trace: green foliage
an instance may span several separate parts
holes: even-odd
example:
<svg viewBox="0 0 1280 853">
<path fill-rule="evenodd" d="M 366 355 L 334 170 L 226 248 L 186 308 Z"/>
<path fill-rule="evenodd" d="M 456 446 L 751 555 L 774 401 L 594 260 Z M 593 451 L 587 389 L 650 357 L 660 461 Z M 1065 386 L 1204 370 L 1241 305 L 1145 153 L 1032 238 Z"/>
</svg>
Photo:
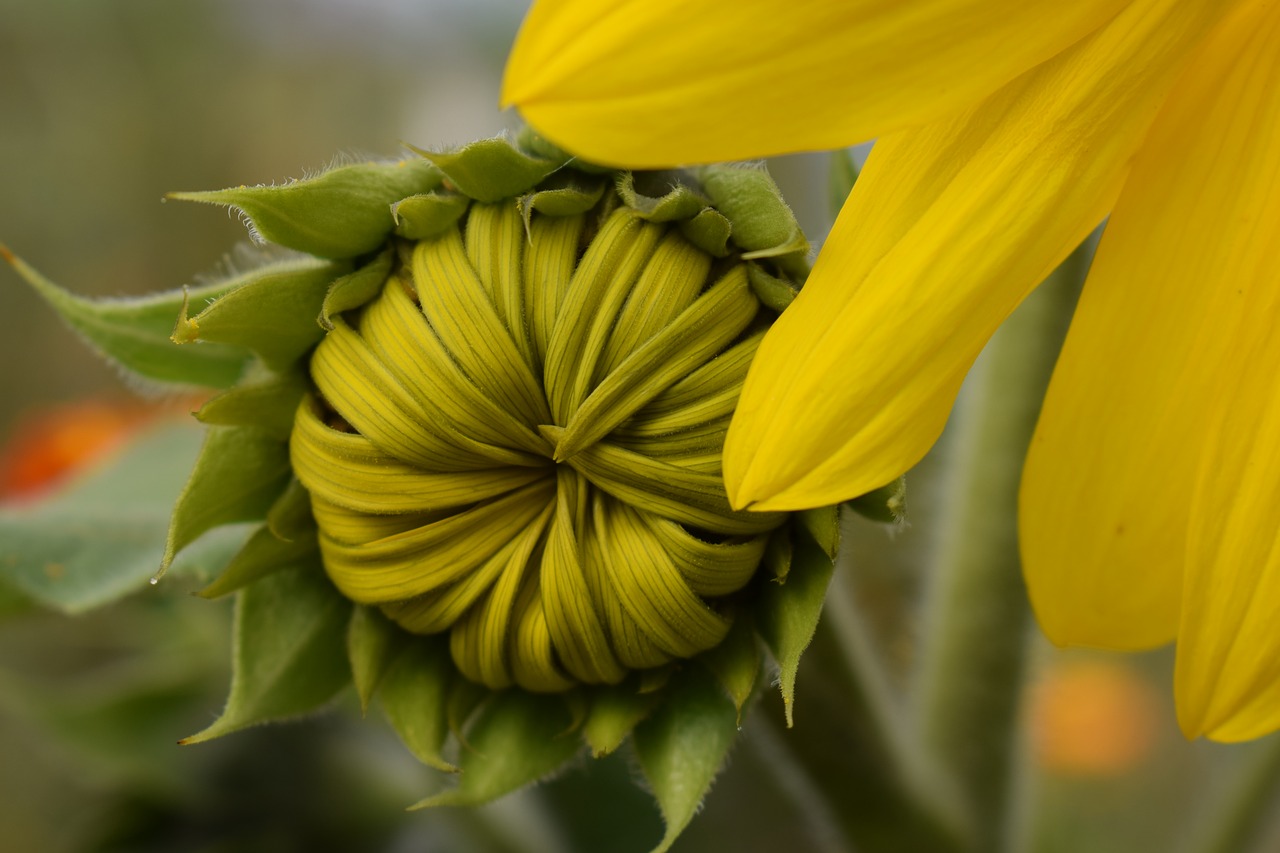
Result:
<svg viewBox="0 0 1280 853">
<path fill-rule="evenodd" d="M 184 745 L 203 742 L 253 725 L 290 718 L 315 711 L 351 680 L 345 653 L 345 636 L 352 605 L 338 593 L 323 574 L 309 567 L 279 571 L 243 589 L 237 603 L 234 631 L 233 672 L 229 699 L 220 717 L 206 729 L 181 741 Z"/>
<path fill-rule="evenodd" d="M 633 738 L 640 765 L 659 805 L 666 825 L 665 835 L 654 853 L 668 850 L 693 817 L 722 765 L 737 732 L 737 712 L 726 696 L 695 667 L 673 677 L 664 703 L 650 718 L 636 727 Z"/>
<path fill-rule="evenodd" d="M 28 507 L 16 506 L 0 510 L 0 586 L 15 590 L 39 604 L 68 613 L 78 613 L 112 601 L 145 587 L 159 565 L 172 506 L 199 446 L 202 431 L 186 423 L 146 432 L 125 451 L 54 497 Z M 174 563 L 173 571 L 212 574 L 233 554 L 244 533 L 231 528 L 204 539 Z"/>
<path fill-rule="evenodd" d="M 246 216 L 253 231 L 260 239 L 323 258 L 350 258 L 378 249 L 395 225 L 389 206 L 401 199 L 437 188 L 442 178 L 440 171 L 424 160 L 406 160 L 390 163 L 361 163 L 331 169 L 316 176 L 278 186 L 239 187 L 216 191 L 170 193 L 170 198 L 222 205 L 238 209 Z"/>
</svg>

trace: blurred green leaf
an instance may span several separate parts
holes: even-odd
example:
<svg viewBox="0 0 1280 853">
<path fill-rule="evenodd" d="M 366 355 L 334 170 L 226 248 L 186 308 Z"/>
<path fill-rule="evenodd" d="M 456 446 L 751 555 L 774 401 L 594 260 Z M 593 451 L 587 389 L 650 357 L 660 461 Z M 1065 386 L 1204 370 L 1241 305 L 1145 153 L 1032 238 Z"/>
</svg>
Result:
<svg viewBox="0 0 1280 853">
<path fill-rule="evenodd" d="M 733 705 L 702 669 L 692 667 L 672 678 L 665 700 L 653 716 L 635 728 L 633 739 L 641 767 L 659 805 L 666 825 L 666 833 L 654 853 L 668 850 L 695 814 L 723 763 L 737 731 L 737 714 Z"/>
<path fill-rule="evenodd" d="M 810 536 L 798 535 L 794 539 L 793 559 L 785 583 L 766 583 L 756 607 L 758 631 L 770 648 L 780 667 L 779 680 L 788 726 L 793 724 L 795 680 L 801 654 L 813 639 L 834 567 L 832 561 Z"/>
<path fill-rule="evenodd" d="M 0 508 L 0 581 L 42 605 L 73 614 L 104 604 L 143 588 L 160 565 L 171 508 L 199 446 L 202 430 L 194 425 L 171 425 L 145 432 L 125 450 L 54 497 L 32 505 Z M 211 573 L 225 564 L 244 538 L 243 530 L 229 529 L 204 539 L 174 563 L 173 571 Z"/>
<path fill-rule="evenodd" d="M 161 382 L 220 388 L 231 386 L 240 377 L 250 356 L 247 350 L 230 346 L 213 344 L 197 347 L 179 348 L 169 339 L 187 297 L 198 302 L 218 297 L 242 285 L 242 279 L 235 278 L 191 289 L 186 293 L 176 291 L 142 297 L 110 299 L 88 299 L 63 290 L 0 245 L 0 254 L 33 289 L 87 342 L 102 355 L 138 376 Z"/>
<path fill-rule="evenodd" d="M 351 680 L 345 652 L 345 636 L 352 605 L 333 588 L 323 573 L 310 568 L 283 570 L 242 589 L 237 605 L 234 628 L 232 682 L 227 705 L 218 719 L 205 730 L 181 740 L 183 744 L 200 743 L 252 725 L 289 718 L 315 711 Z"/>
<path fill-rule="evenodd" d="M 251 224 L 251 228 L 261 239 L 322 258 L 351 258 L 378 248 L 394 228 L 390 205 L 408 196 L 430 191 L 440 184 L 441 172 L 426 160 L 406 160 L 389 163 L 364 163 L 338 167 L 309 178 L 277 186 L 240 187 L 214 191 L 170 193 L 169 198 L 230 206 L 243 212 Z"/>
<path fill-rule="evenodd" d="M 569 729 L 572 717 L 562 697 L 529 693 L 522 690 L 509 690 L 497 694 L 483 707 L 470 731 L 460 759 L 461 771 L 458 785 L 420 801 L 412 808 L 476 805 L 487 802 L 535 781 L 552 772 L 576 753 L 581 742 Z"/>
</svg>

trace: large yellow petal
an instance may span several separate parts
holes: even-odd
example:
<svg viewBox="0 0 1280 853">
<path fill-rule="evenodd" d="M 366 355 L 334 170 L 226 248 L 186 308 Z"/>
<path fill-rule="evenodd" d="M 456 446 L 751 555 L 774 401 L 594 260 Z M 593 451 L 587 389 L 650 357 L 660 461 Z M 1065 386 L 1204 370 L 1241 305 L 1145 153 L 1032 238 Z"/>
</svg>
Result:
<svg viewBox="0 0 1280 853">
<path fill-rule="evenodd" d="M 1275 287 L 1276 134 L 1257 134 L 1258 70 L 1244 64 L 1232 71 L 1235 43 L 1213 42 L 1192 64 L 1156 123 L 1107 228 L 1052 381 L 1025 468 L 1021 500 L 1021 545 L 1030 594 L 1042 627 L 1054 642 L 1137 649 L 1169 642 L 1177 632 L 1190 498 L 1212 409 L 1208 402 L 1239 359 L 1237 335 L 1245 289 L 1259 285 L 1260 251 L 1271 254 L 1271 286 Z M 1240 223 L 1257 222 L 1269 203 L 1271 231 L 1265 235 Z M 1270 158 L 1272 183 L 1260 183 L 1256 171 Z M 1234 19 L 1222 32 L 1239 27 Z"/>
<path fill-rule="evenodd" d="M 876 146 L 802 292 L 766 336 L 753 363 L 725 446 L 724 475 L 733 505 L 782 510 L 832 504 L 890 482 L 923 456 L 943 427 L 963 376 L 994 329 L 1039 281 L 1100 221 L 1117 196 L 1131 160 L 1176 74 L 1216 13 L 1213 3 L 1139 0 L 1102 30 L 961 114 L 886 138 Z"/>
<path fill-rule="evenodd" d="M 1181 211 L 1212 235 L 1214 253 L 1201 286 L 1214 291 L 1214 311 L 1209 332 L 1218 336 L 1210 354 L 1196 368 L 1206 391 L 1219 387 L 1219 397 L 1201 400 L 1214 419 L 1193 502 L 1177 649 L 1176 690 L 1180 722 L 1189 737 L 1204 734 L 1219 740 L 1249 740 L 1280 728 L 1280 393 L 1280 178 L 1280 5 L 1242 16 L 1224 37 L 1194 92 L 1180 107 L 1185 120 L 1181 133 L 1169 136 L 1190 168 L 1210 166 L 1191 208 Z"/>
<path fill-rule="evenodd" d="M 793 151 L 826 149 L 852 144 L 965 107 L 1095 30 L 1127 4 L 1127 0 L 856 0 L 844 3 L 827 0 L 743 0 L 733 4 L 684 2 L 680 0 L 546 0 L 534 4 L 511 51 L 503 87 L 503 106 L 517 106 L 527 121 L 552 141 L 595 162 L 640 167 L 751 158 Z"/>
</svg>

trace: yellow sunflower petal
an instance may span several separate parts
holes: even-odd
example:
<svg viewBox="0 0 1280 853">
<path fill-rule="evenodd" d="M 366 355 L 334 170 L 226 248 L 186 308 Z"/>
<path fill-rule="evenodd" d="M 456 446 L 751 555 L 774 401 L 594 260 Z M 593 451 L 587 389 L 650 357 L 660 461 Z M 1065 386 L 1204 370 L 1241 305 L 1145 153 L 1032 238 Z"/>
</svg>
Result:
<svg viewBox="0 0 1280 853">
<path fill-rule="evenodd" d="M 1132 157 L 1175 76 L 1217 12 L 1205 3 L 1140 0 L 1099 32 L 1005 87 L 973 109 L 943 121 L 886 138 L 876 146 L 802 293 L 767 334 L 751 367 L 725 447 L 724 472 L 734 505 L 783 510 L 832 504 L 889 483 L 923 456 L 940 432 L 964 375 L 992 332 L 1023 298 L 1101 219 L 1117 195 Z"/>
<path fill-rule="evenodd" d="M 1264 253 L 1270 257 L 1273 288 L 1277 256 L 1276 127 L 1261 133 L 1258 105 L 1266 90 L 1257 67 L 1243 63 L 1229 75 L 1238 45 L 1213 42 L 1191 66 L 1153 128 L 1105 234 L 1052 381 L 1026 465 L 1021 498 L 1021 543 L 1030 593 L 1042 626 L 1053 641 L 1135 649 L 1169 642 L 1177 630 L 1190 500 L 1216 388 L 1235 370 L 1240 354 L 1237 330 L 1247 288 L 1260 286 Z"/>
<path fill-rule="evenodd" d="M 511 52 L 503 87 L 503 105 L 517 105 L 528 122 L 557 144 L 597 162 L 646 167 L 747 158 L 848 145 L 939 116 L 977 100 L 1096 29 L 1127 4 L 1122 0 L 938 0 L 830 2 L 826 0 L 744 0 L 735 4 L 690 4 L 676 0 L 623 0 L 606 4 L 590 0 L 558 0 L 534 4 Z"/>
</svg>

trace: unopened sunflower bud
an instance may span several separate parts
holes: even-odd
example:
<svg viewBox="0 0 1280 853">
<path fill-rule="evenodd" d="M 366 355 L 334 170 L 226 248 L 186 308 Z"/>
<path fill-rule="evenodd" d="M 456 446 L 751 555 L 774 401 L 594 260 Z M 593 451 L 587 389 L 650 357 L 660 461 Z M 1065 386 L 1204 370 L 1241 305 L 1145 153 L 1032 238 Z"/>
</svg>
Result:
<svg viewBox="0 0 1280 853">
<path fill-rule="evenodd" d="M 586 165 L 528 134 L 515 144 L 499 138 L 401 163 L 350 165 L 292 184 L 175 196 L 239 207 L 258 237 L 313 256 L 270 254 L 266 263 L 222 281 L 132 303 L 96 303 L 71 297 L 14 260 L 21 273 L 102 350 L 145 377 L 225 388 L 196 414 L 211 432 L 173 517 L 164 564 L 208 529 L 233 522 L 263 522 L 205 595 L 241 590 L 232 696 L 221 718 L 189 743 L 317 707 L 352 675 L 363 704 L 377 696 L 410 750 L 432 767 L 464 770 L 460 785 L 423 804 L 478 803 L 545 774 L 576 752 L 579 733 L 595 754 L 608 753 L 633 731 L 641 768 L 678 834 L 723 759 L 747 700 L 759 689 L 763 640 L 777 661 L 789 719 L 798 657 L 813 635 L 839 534 L 835 509 L 793 515 L 732 510 L 721 480 L 721 455 L 726 431 L 759 339 L 803 283 L 808 246 L 768 175 L 753 166 L 636 174 Z M 449 737 L 466 725 L 471 748 L 447 757 Z"/>
</svg>

